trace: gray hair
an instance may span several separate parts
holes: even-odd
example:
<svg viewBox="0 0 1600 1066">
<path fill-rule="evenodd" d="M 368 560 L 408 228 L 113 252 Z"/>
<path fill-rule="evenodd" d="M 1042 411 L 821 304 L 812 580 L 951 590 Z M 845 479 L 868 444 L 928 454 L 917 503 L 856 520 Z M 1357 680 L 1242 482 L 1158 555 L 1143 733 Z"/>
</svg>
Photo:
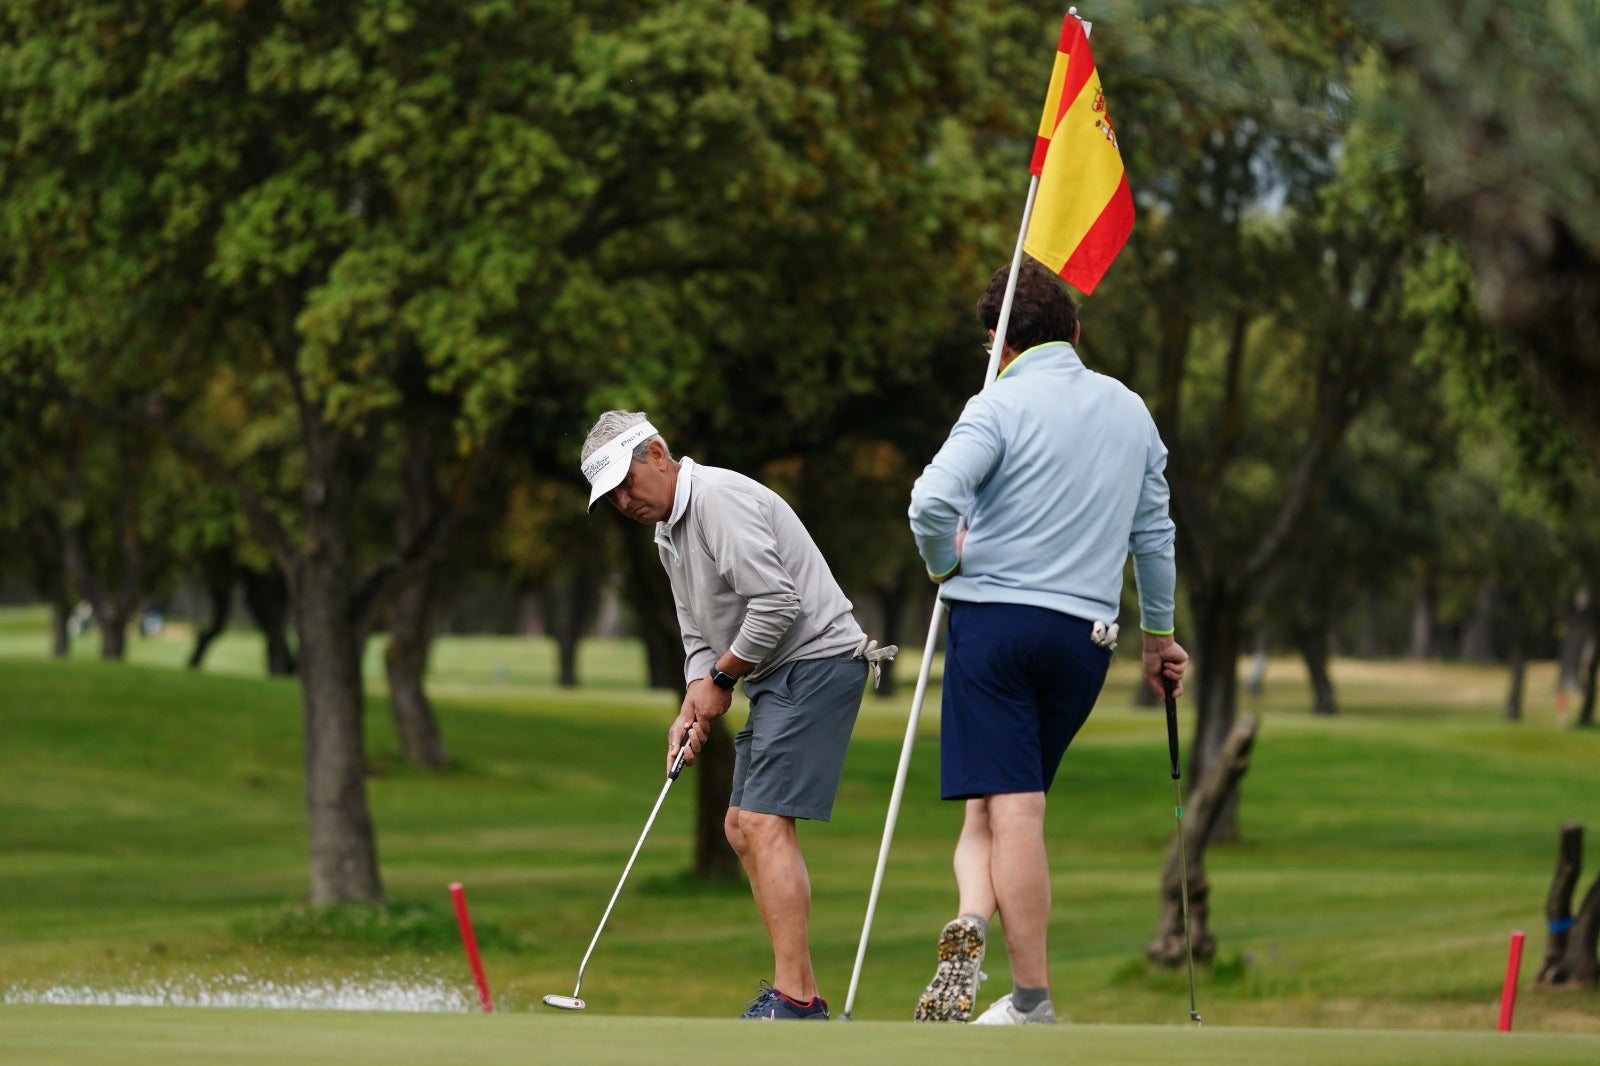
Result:
<svg viewBox="0 0 1600 1066">
<path fill-rule="evenodd" d="M 588 434 L 582 448 L 580 462 L 585 461 L 596 451 L 610 441 L 632 427 L 648 420 L 646 413 L 621 410 L 611 410 L 601 414 Z M 645 461 L 649 454 L 648 449 L 651 442 L 660 442 L 668 460 L 673 458 L 664 438 L 658 434 L 636 445 L 631 457 L 637 461 Z"/>
</svg>

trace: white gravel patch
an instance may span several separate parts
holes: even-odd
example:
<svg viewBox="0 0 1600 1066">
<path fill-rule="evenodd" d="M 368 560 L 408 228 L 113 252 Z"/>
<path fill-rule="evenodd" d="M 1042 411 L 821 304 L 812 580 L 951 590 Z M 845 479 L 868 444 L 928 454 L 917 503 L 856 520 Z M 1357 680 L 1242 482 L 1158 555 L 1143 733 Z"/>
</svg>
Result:
<svg viewBox="0 0 1600 1066">
<path fill-rule="evenodd" d="M 109 989 L 78 985 L 59 985 L 43 988 L 9 988 L 0 990 L 0 1004 L 210 1007 L 300 1010 L 386 1011 L 428 1013 L 472 1012 L 481 1009 L 473 990 L 434 980 L 381 981 L 269 980 L 244 976 L 219 980 L 178 982 L 141 987 Z"/>
</svg>

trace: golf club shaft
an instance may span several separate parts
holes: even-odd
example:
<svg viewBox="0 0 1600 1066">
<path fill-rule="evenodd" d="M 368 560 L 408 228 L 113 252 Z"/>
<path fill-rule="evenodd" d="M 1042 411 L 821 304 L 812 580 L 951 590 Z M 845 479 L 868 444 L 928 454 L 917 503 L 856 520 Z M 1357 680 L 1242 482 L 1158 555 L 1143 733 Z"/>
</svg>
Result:
<svg viewBox="0 0 1600 1066">
<path fill-rule="evenodd" d="M 1170 678 L 1163 678 L 1167 728 L 1177 832 L 1177 847 L 1180 869 L 1180 901 L 1186 952 L 1191 1019 L 1199 1026 L 1202 1022 L 1197 1010 L 1190 925 L 1185 844 L 1182 820 L 1183 809 L 1180 780 L 1178 732 L 1174 683 Z"/>
<path fill-rule="evenodd" d="M 586 967 L 629 874 L 658 813 L 662 806 L 672 785 L 683 769 L 689 750 L 689 738 L 686 732 L 682 747 L 671 769 L 640 836 L 631 854 L 580 965 L 573 996 L 577 1000 Z"/>
</svg>

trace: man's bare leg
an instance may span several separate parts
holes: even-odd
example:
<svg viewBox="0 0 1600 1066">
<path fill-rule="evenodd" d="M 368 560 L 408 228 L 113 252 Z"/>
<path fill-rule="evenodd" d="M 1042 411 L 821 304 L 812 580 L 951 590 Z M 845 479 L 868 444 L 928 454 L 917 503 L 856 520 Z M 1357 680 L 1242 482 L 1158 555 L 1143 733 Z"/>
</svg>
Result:
<svg viewBox="0 0 1600 1066">
<path fill-rule="evenodd" d="M 1043 792 L 997 794 L 987 798 L 987 819 L 990 841 L 989 880 L 1003 925 L 1014 984 L 1020 987 L 1049 988 L 1047 940 L 1051 895 L 1048 864 L 1043 835 L 1046 800 Z"/>
<path fill-rule="evenodd" d="M 986 922 L 994 916 L 996 909 L 996 894 L 992 883 L 991 860 L 993 843 L 989 820 L 988 798 L 976 798 L 966 801 L 964 822 L 954 854 L 953 866 L 958 888 L 960 914 L 978 916 Z"/>
<path fill-rule="evenodd" d="M 803 858 L 793 818 L 749 811 L 730 807 L 725 823 L 726 832 L 748 875 L 756 905 L 768 933 L 774 956 L 773 986 L 791 998 L 806 1004 L 818 993 L 809 950 L 808 931 L 811 896 L 808 872 Z"/>
</svg>

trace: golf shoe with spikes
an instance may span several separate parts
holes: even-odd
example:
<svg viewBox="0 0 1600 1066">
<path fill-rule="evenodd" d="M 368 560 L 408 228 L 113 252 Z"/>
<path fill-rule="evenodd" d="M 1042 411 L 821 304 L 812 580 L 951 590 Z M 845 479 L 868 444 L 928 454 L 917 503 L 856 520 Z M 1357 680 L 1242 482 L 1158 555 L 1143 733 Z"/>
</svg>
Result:
<svg viewBox="0 0 1600 1066">
<path fill-rule="evenodd" d="M 970 1018 L 975 1007 L 978 986 L 986 976 L 980 969 L 985 953 L 985 933 L 982 923 L 970 917 L 958 917 L 947 924 L 941 933 L 938 946 L 938 962 L 935 974 L 920 996 L 913 1019 L 919 1022 L 965 1022 Z"/>
</svg>

